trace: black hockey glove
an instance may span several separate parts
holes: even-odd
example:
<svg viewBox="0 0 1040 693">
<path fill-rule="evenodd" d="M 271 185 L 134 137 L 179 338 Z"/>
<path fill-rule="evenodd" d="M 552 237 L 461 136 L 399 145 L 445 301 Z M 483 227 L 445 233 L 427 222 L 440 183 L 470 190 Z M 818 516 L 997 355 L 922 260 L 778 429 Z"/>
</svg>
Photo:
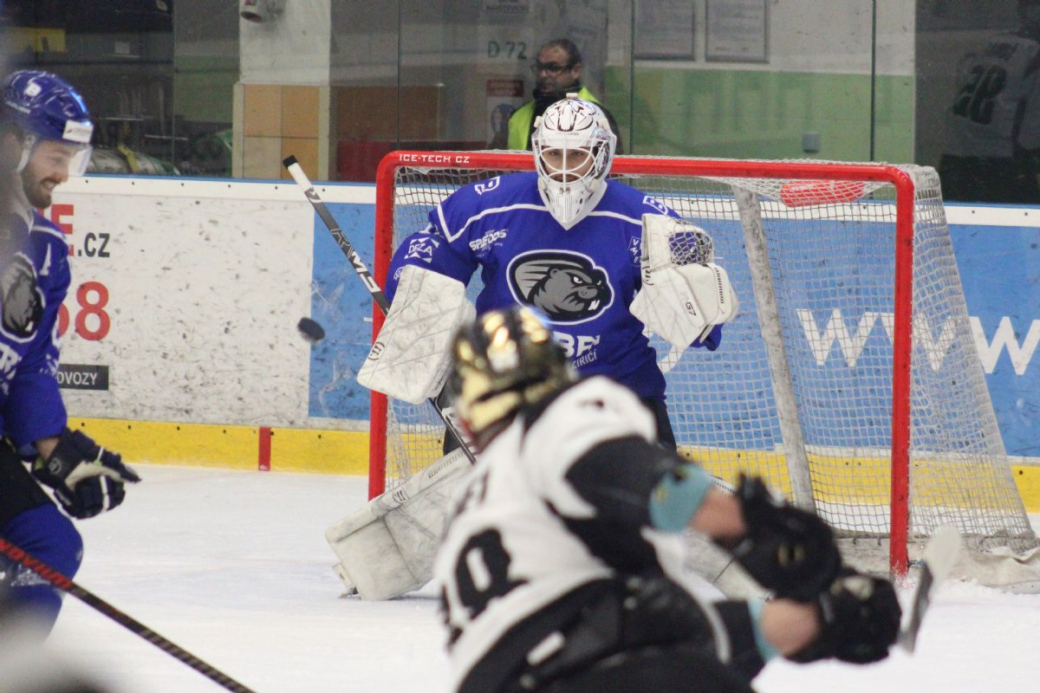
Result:
<svg viewBox="0 0 1040 693">
<path fill-rule="evenodd" d="M 773 496 L 759 477 L 748 478 L 742 475 L 736 493 L 748 532 L 734 543 L 724 546 L 753 578 L 766 589 L 774 592 L 776 596 L 801 601 L 813 601 L 820 592 L 835 579 L 841 566 L 841 556 L 829 526 L 814 514 L 797 508 Z"/>
<path fill-rule="evenodd" d="M 55 496 L 65 511 L 73 517 L 81 519 L 89 518 L 118 506 L 124 498 L 123 482 L 137 483 L 141 479 L 133 469 L 122 463 L 120 455 L 100 447 L 83 432 L 66 429 L 61 435 L 49 459 L 37 458 L 33 465 L 33 475 L 40 482 L 53 489 Z"/>
<path fill-rule="evenodd" d="M 789 657 L 793 661 L 806 663 L 832 657 L 849 663 L 864 664 L 879 661 L 887 657 L 890 648 L 898 638 L 902 612 L 894 588 L 888 580 L 870 577 L 845 568 L 828 589 L 821 592 L 817 599 L 820 633 L 816 640 L 801 651 Z"/>
</svg>

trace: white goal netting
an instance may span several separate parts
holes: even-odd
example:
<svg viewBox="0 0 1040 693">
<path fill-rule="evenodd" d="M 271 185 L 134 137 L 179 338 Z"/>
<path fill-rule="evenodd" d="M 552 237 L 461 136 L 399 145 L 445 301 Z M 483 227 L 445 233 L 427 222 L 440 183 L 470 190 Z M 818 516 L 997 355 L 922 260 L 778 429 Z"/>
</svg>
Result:
<svg viewBox="0 0 1040 693">
<path fill-rule="evenodd" d="M 942 205 L 938 177 L 931 168 L 807 162 L 767 162 L 617 157 L 613 176 L 651 195 L 708 231 L 714 240 L 716 261 L 727 269 L 741 303 L 741 315 L 726 328 L 718 351 L 672 349 L 658 337 L 651 337 L 668 382 L 668 409 L 680 449 L 722 480 L 733 481 L 742 472 L 762 475 L 773 488 L 823 515 L 845 538 L 849 554 L 878 558 L 898 569 L 940 525 L 958 526 L 977 566 L 1006 556 L 1000 569 L 961 570 L 985 582 L 1029 589 L 1040 581 L 1029 562 L 1038 545 L 1012 476 L 969 325 L 966 306 Z M 429 210 L 460 186 L 522 167 L 531 155 L 468 153 L 433 159 L 395 167 L 393 176 L 380 181 L 378 194 L 392 205 L 392 219 L 384 219 L 377 243 L 396 247 L 404 237 L 425 227 Z M 432 408 L 392 402 L 387 416 L 385 482 L 389 488 L 439 457 L 444 429 Z"/>
</svg>

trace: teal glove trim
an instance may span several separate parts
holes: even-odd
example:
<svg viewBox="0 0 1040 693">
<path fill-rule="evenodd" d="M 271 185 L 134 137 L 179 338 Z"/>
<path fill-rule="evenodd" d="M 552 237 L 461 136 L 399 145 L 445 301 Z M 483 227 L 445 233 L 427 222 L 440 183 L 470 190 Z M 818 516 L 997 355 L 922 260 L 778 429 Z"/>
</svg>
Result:
<svg viewBox="0 0 1040 693">
<path fill-rule="evenodd" d="M 713 484 L 710 476 L 694 464 L 684 464 L 673 473 L 664 477 L 651 494 L 649 505 L 649 515 L 651 523 L 656 529 L 669 532 L 679 532 L 686 529 L 703 502 L 705 496 Z"/>
<path fill-rule="evenodd" d="M 769 643 L 761 629 L 761 617 L 765 604 L 764 600 L 756 599 L 751 599 L 747 603 L 753 625 L 754 635 L 757 648 L 764 661 L 768 662 L 769 660 L 779 656 L 779 652 Z"/>
</svg>

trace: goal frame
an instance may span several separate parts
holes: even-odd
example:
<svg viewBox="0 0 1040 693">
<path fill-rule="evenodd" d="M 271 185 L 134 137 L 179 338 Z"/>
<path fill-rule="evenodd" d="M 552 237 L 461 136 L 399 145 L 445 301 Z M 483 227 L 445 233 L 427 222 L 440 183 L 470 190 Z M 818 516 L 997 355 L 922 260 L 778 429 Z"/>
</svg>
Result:
<svg viewBox="0 0 1040 693">
<path fill-rule="evenodd" d="M 907 172 L 895 166 L 884 164 L 850 164 L 801 161 L 748 161 L 717 159 L 678 159 L 635 156 L 619 156 L 614 159 L 610 174 L 726 178 L 777 178 L 804 181 L 858 181 L 891 184 L 895 192 L 895 248 L 891 433 L 891 467 L 889 560 L 892 573 L 905 576 L 909 567 L 908 539 L 910 522 L 909 493 L 910 462 L 915 183 Z M 385 286 L 393 251 L 395 184 L 396 171 L 402 167 L 486 170 L 490 172 L 534 171 L 534 159 L 530 153 L 502 152 L 393 151 L 384 157 L 377 170 L 376 183 L 374 277 L 379 286 Z M 373 390 L 370 399 L 369 498 L 384 493 L 386 471 L 387 397 Z M 384 315 L 378 306 L 373 305 L 373 342 L 383 325 Z"/>
</svg>

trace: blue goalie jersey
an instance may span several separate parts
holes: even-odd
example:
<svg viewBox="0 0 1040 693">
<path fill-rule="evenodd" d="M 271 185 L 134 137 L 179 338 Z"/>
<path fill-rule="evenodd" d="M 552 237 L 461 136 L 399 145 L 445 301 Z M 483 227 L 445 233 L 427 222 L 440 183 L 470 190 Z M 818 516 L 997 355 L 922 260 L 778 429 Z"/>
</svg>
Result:
<svg viewBox="0 0 1040 693">
<path fill-rule="evenodd" d="M 67 424 L 67 418 L 57 381 L 59 354 L 57 334 L 58 313 L 71 281 L 67 245 L 63 232 L 36 211 L 26 211 L 9 219 L 5 237 L 0 242 L 0 435 L 8 437 L 19 447 L 43 438 L 60 434 Z"/>
<path fill-rule="evenodd" d="M 456 279 L 467 285 L 478 267 L 484 285 L 476 300 L 477 313 L 521 303 L 539 309 L 551 322 L 557 337 L 581 375 L 606 375 L 634 390 L 642 398 L 664 399 L 665 381 L 640 321 L 629 312 L 629 306 L 640 287 L 640 251 L 643 214 L 679 215 L 654 198 L 619 182 L 607 180 L 605 193 L 595 210 L 567 231 L 556 221 L 540 198 L 535 172 L 504 175 L 461 188 L 431 211 L 427 228 L 406 238 L 395 253 L 385 291 L 392 301 L 403 266 L 416 265 Z"/>
</svg>

